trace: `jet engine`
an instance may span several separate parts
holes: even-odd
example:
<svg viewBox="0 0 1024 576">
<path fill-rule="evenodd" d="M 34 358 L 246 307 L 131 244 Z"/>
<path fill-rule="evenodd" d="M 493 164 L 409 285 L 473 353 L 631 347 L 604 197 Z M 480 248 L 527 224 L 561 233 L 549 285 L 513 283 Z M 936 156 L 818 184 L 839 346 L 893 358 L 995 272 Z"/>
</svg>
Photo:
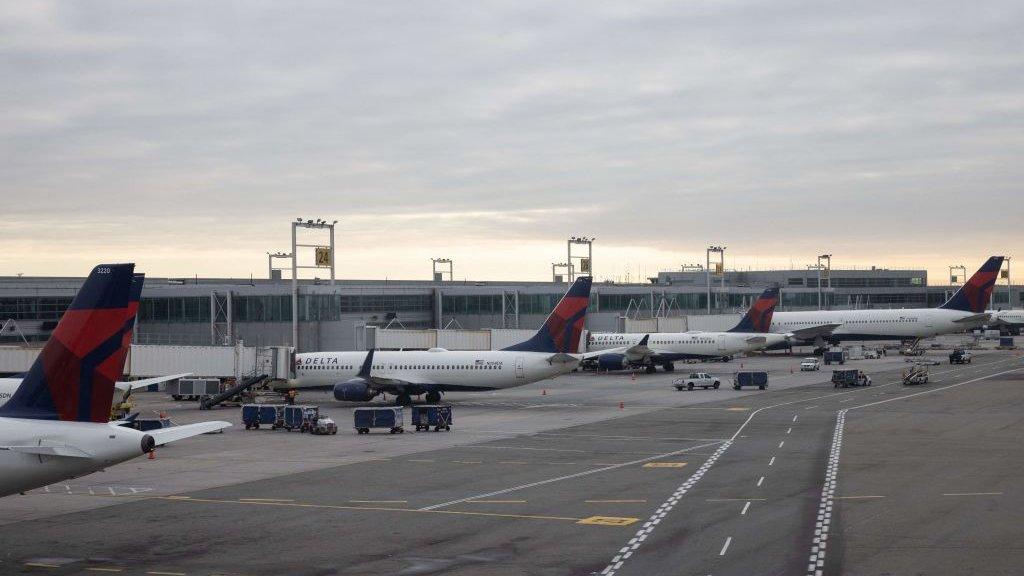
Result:
<svg viewBox="0 0 1024 576">
<path fill-rule="evenodd" d="M 364 402 L 371 400 L 380 393 L 370 388 L 365 380 L 358 378 L 343 383 L 339 383 L 334 386 L 333 391 L 335 399 L 341 401 Z"/>
<path fill-rule="evenodd" d="M 598 357 L 598 371 L 615 371 L 622 370 L 628 367 L 628 363 L 624 354 L 603 354 Z"/>
</svg>

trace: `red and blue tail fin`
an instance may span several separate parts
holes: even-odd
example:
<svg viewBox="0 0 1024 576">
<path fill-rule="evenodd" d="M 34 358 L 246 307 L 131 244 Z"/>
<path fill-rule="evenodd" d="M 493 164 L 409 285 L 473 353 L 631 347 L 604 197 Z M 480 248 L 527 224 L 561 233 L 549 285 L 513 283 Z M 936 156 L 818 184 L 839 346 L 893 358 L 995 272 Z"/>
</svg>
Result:
<svg viewBox="0 0 1024 576">
<path fill-rule="evenodd" d="M 775 287 L 765 290 L 753 304 L 738 324 L 728 332 L 759 333 L 765 333 L 769 332 L 774 311 L 779 302 L 779 287 Z"/>
<path fill-rule="evenodd" d="M 592 277 L 579 277 L 561 299 L 537 333 L 527 341 L 502 349 L 508 351 L 559 353 L 578 353 L 581 336 L 590 299 Z"/>
<path fill-rule="evenodd" d="M 30 370 L 10 400 L 0 408 L 0 417 L 89 422 L 108 422 L 115 381 L 122 375 L 125 356 L 124 332 L 132 293 L 134 264 L 110 264 L 95 267 L 60 321 Z"/>
<path fill-rule="evenodd" d="M 948 301 L 939 308 L 976 313 L 983 313 L 987 307 L 1004 259 L 1004 256 L 992 256 L 985 263 Z"/>
</svg>

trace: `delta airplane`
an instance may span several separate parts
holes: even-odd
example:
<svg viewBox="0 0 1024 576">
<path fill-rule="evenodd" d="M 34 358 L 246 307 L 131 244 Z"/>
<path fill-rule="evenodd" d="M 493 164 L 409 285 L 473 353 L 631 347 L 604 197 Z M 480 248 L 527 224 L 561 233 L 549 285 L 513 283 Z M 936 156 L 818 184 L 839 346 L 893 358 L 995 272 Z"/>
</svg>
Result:
<svg viewBox="0 0 1024 576">
<path fill-rule="evenodd" d="M 134 274 L 128 308 L 128 315 L 125 322 L 125 338 L 130 346 L 145 277 L 145 274 Z M 127 395 L 134 389 L 142 388 L 152 384 L 156 384 L 189 376 L 191 372 L 131 381 L 119 381 L 114 383 L 115 388 Z M 22 382 L 24 374 L 15 377 L 7 378 L 0 378 L 0 406 L 7 402 L 13 395 Z"/>
<path fill-rule="evenodd" d="M 589 303 L 592 281 L 591 277 L 581 277 L 575 281 L 535 335 L 525 342 L 496 351 L 454 351 L 438 348 L 422 351 L 321 352 L 297 354 L 295 361 L 295 378 L 285 385 L 283 389 L 330 389 L 337 400 L 365 402 L 384 392 L 396 395 L 398 405 L 410 405 L 413 395 L 426 394 L 426 402 L 438 402 L 445 391 L 482 391 L 515 387 L 551 378 L 571 371 L 578 365 L 581 336 Z"/>
<path fill-rule="evenodd" d="M 812 339 L 797 338 L 803 342 L 812 343 L 820 347 L 826 342 L 881 340 L 917 340 L 943 334 L 959 333 L 986 324 L 990 316 L 985 310 L 1004 259 L 1002 256 L 992 256 L 947 302 L 936 308 L 857 310 L 780 312 L 775 314 L 771 324 L 771 331 L 781 333 L 794 333 L 808 327 L 829 324 L 839 325 L 828 335 L 820 335 Z"/>
<path fill-rule="evenodd" d="M 644 367 L 648 373 L 653 373 L 659 364 L 667 372 L 674 370 L 674 362 L 678 360 L 723 358 L 728 359 L 737 354 L 754 351 L 770 346 L 786 344 L 793 334 L 773 334 L 768 331 L 775 308 L 779 301 L 779 288 L 769 288 L 763 292 L 736 326 L 725 332 L 702 332 L 634 334 L 608 333 L 591 333 L 588 338 L 588 350 L 584 357 L 584 363 L 600 370 L 620 370 L 632 367 Z"/>
<path fill-rule="evenodd" d="M 991 320 L 987 323 L 986 327 L 992 329 L 1007 328 L 1010 333 L 1020 333 L 1021 328 L 1024 328 L 1024 310 L 1015 309 L 1017 310 L 992 310 L 986 311 L 991 315 Z"/>
<path fill-rule="evenodd" d="M 208 422 L 172 427 L 145 433 L 108 422 L 115 380 L 122 372 L 129 342 L 125 330 L 133 277 L 134 264 L 110 264 L 94 268 L 13 396 L 0 409 L 0 496 L 10 495 L 94 472 L 152 451 L 155 446 L 229 427 L 229 422 Z"/>
</svg>

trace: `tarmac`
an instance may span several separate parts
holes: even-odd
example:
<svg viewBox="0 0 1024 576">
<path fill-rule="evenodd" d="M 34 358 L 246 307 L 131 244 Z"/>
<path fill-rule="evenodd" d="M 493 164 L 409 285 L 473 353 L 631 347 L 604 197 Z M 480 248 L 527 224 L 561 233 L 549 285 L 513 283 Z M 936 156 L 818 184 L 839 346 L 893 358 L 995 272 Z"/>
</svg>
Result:
<svg viewBox="0 0 1024 576">
<path fill-rule="evenodd" d="M 90 476 L 0 500 L 0 573 L 197 575 L 342 574 L 462 575 L 629 574 L 1016 574 L 1024 561 L 1019 535 L 1024 450 L 1019 442 L 1024 400 L 1024 368 L 1018 351 L 977 351 L 971 365 L 946 365 L 947 350 L 936 350 L 929 384 L 905 387 L 900 376 L 908 364 L 902 356 L 848 362 L 874 377 L 873 387 L 837 389 L 828 381 L 832 371 L 798 372 L 799 356 L 759 356 L 723 364 L 678 365 L 675 374 L 577 374 L 500 392 L 450 395 L 455 417 L 451 432 L 357 435 L 350 427 L 352 406 L 307 393 L 299 401 L 319 404 L 340 423 L 336 437 L 235 427 L 157 450 L 156 460 L 139 459 Z M 152 393 L 140 395 L 139 408 L 167 412 L 178 423 L 221 418 L 239 422 L 238 408 L 201 412 L 192 404 Z M 720 390 L 675 391 L 670 382 L 690 371 L 709 371 L 724 381 Z M 731 373 L 740 369 L 768 369 L 769 389 L 733 391 Z"/>
</svg>

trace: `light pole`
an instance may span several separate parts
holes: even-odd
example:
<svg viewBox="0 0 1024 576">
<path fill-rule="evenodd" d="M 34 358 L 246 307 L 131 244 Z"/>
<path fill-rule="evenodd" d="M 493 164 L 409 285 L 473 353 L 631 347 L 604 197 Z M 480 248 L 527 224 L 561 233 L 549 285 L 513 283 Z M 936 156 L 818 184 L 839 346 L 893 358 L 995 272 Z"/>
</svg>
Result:
<svg viewBox="0 0 1024 576">
<path fill-rule="evenodd" d="M 334 229 L 338 221 L 328 222 L 319 218 L 315 220 L 310 219 L 304 220 L 300 217 L 291 223 L 292 259 L 292 345 L 297 353 L 299 349 L 298 292 L 298 269 L 303 268 L 321 269 L 330 268 L 330 285 L 335 285 L 335 238 Z M 329 231 L 329 246 L 325 247 L 321 244 L 301 244 L 297 242 L 299 228 Z M 315 252 L 314 266 L 299 266 L 298 261 L 298 248 L 313 248 Z"/>
<path fill-rule="evenodd" d="M 707 313 L 710 314 L 712 309 L 711 300 L 712 295 L 711 286 L 711 254 L 715 253 L 719 254 L 719 260 L 716 264 L 715 274 L 721 276 L 721 285 L 724 290 L 724 253 L 727 247 L 721 246 L 712 246 L 707 247 L 706 254 L 706 263 L 707 299 Z"/>
<path fill-rule="evenodd" d="M 827 281 L 829 290 L 831 287 L 830 276 L 831 254 L 822 254 L 817 257 L 818 281 L 818 309 L 822 310 L 822 270 L 826 270 L 825 277 Z M 823 260 L 827 261 L 825 265 L 821 264 Z"/>
<path fill-rule="evenodd" d="M 292 254 L 285 253 L 280 251 L 275 253 L 271 253 L 267 252 L 268 258 L 268 278 L 274 280 L 274 271 L 280 271 L 284 268 L 275 268 L 273 263 L 275 259 L 284 259 L 291 258 Z"/>
<path fill-rule="evenodd" d="M 568 282 L 573 282 L 577 276 L 593 276 L 592 257 L 592 244 L 597 238 L 581 236 L 582 237 L 572 236 L 568 239 L 567 246 Z M 573 256 L 573 245 L 583 245 L 587 246 L 587 256 Z M 579 261 L 578 268 L 574 263 L 574 259 Z"/>
<path fill-rule="evenodd" d="M 447 273 L 449 282 L 453 282 L 453 260 L 446 258 L 431 258 L 432 262 L 432 269 L 433 281 L 438 282 L 444 282 L 444 274 Z"/>
</svg>

